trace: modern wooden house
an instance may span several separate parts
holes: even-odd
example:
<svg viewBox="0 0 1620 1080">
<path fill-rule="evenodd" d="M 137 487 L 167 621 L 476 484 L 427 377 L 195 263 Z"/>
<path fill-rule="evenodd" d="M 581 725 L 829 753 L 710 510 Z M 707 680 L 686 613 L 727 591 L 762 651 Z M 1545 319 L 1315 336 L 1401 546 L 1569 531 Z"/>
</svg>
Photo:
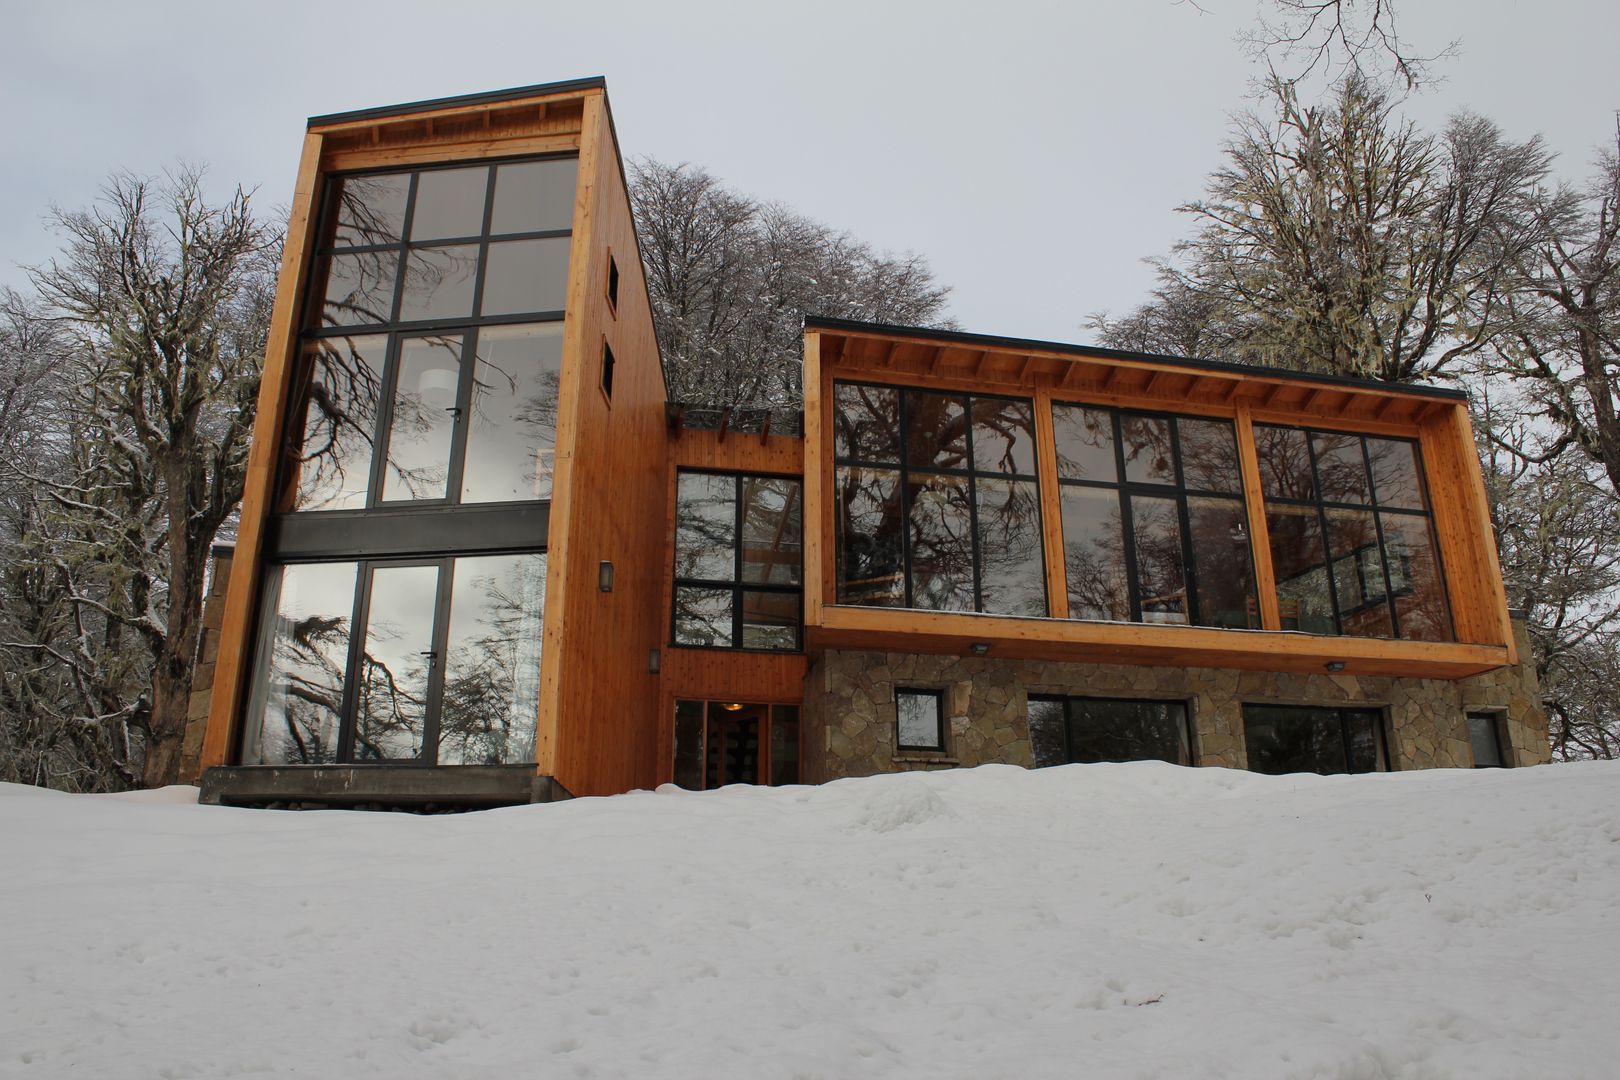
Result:
<svg viewBox="0 0 1620 1080">
<path fill-rule="evenodd" d="M 496 804 L 651 787 L 803 782 L 900 769 L 1148 758 L 1275 771 L 1350 771 L 1543 761 L 1546 723 L 1504 596 L 1465 400 L 1460 394 L 1058 344 L 808 318 L 803 411 L 726 410 L 667 399 L 620 155 L 601 79 L 312 118 L 306 136 L 275 309 L 239 534 L 220 616 L 198 759 L 206 800 L 239 803 Z"/>
</svg>

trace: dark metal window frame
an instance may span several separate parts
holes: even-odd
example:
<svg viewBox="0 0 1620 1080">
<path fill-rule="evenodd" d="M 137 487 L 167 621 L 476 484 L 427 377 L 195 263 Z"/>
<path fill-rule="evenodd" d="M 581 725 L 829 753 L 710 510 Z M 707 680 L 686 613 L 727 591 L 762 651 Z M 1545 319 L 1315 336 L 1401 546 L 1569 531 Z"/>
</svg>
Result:
<svg viewBox="0 0 1620 1080">
<path fill-rule="evenodd" d="M 670 539 L 672 564 L 678 556 L 680 479 L 684 475 L 700 475 L 733 479 L 733 574 L 730 580 L 680 577 L 677 573 L 673 578 L 670 597 L 669 641 L 672 648 L 713 649 L 775 655 L 803 653 L 804 579 L 803 552 L 803 477 L 798 475 L 722 470 L 677 468 L 675 483 L 675 526 Z M 794 586 L 743 581 L 743 571 L 745 546 L 743 532 L 745 506 L 742 497 L 742 483 L 751 479 L 789 481 L 798 484 L 800 505 L 799 584 Z M 679 641 L 677 632 L 679 613 L 677 595 L 682 587 L 709 589 L 713 591 L 730 590 L 732 594 L 732 618 L 731 645 L 705 645 Z M 799 616 L 795 623 L 794 644 L 792 649 L 749 647 L 743 645 L 744 612 L 742 595 L 746 592 L 765 592 L 797 596 Z"/>
<path fill-rule="evenodd" d="M 805 757 L 805 727 L 802 702 L 749 700 L 745 697 L 735 700 L 745 707 L 760 707 L 765 712 L 758 736 L 760 769 L 765 775 L 764 781 L 755 781 L 759 786 L 785 786 L 775 774 L 772 753 L 777 725 L 783 722 L 781 714 L 786 710 L 794 710 L 796 714 L 792 722 L 797 728 L 795 740 L 799 778 L 794 783 L 803 784 Z M 670 700 L 669 722 L 675 729 L 681 704 L 695 704 L 700 708 L 698 750 L 698 786 L 690 789 L 680 784 L 673 771 L 677 761 L 679 738 L 678 730 L 673 730 L 670 747 L 671 781 L 686 790 L 714 790 L 707 787 L 708 738 L 712 710 L 722 709 L 729 699 L 678 696 Z"/>
<path fill-rule="evenodd" d="M 334 765 L 437 767 L 450 618 L 453 594 L 455 564 L 458 559 L 498 555 L 547 554 L 544 548 L 518 548 L 505 550 L 448 552 L 432 557 L 358 556 L 280 560 L 266 567 L 265 574 L 277 573 L 285 566 L 337 563 L 356 564 L 355 593 L 351 607 L 350 631 L 343 673 L 344 681 L 340 707 L 339 728 Z M 360 684 L 376 570 L 430 565 L 437 568 L 435 603 L 430 638 L 430 669 L 425 706 L 421 753 L 415 758 L 397 759 L 357 758 L 354 753 L 358 722 Z M 262 603 L 270 599 L 261 588 Z M 279 584 L 275 603 L 280 603 Z"/>
<path fill-rule="evenodd" d="M 270 517 L 271 556 L 290 558 L 342 555 L 344 542 L 357 554 L 415 554 L 427 551 L 478 551 L 516 547 L 529 550 L 545 547 L 549 499 L 471 503 L 460 502 L 471 425 L 459 421 L 470 413 L 481 332 L 487 327 L 562 322 L 563 310 L 325 327 L 319 325 L 325 281 L 312 274 L 304 299 L 305 315 L 297 362 L 301 367 L 312 362 L 310 342 L 365 336 L 387 336 L 381 373 L 365 507 L 349 510 L 285 511 Z M 575 152 L 339 172 L 326 175 L 315 262 L 331 254 L 397 251 L 391 314 L 398 314 L 405 277 L 402 269 L 411 249 L 479 242 L 480 248 L 472 311 L 481 307 L 489 244 L 497 241 L 572 236 L 571 229 L 505 234 L 492 233 L 495 185 L 499 166 L 544 161 L 578 160 Z M 386 478 L 401 354 L 408 339 L 435 337 L 460 337 L 457 387 L 444 498 L 383 500 L 382 489 Z M 416 193 L 421 174 L 480 167 L 487 170 L 482 226 L 479 236 L 411 243 L 408 238 L 416 210 Z M 329 242 L 336 228 L 341 182 L 356 177 L 410 175 L 400 240 L 393 244 L 338 246 Z M 277 492 L 293 490 L 296 464 L 285 450 L 279 455 Z M 303 421 L 302 413 L 287 415 L 287 424 Z M 293 411 L 306 404 L 294 398 L 287 403 Z"/>
<path fill-rule="evenodd" d="M 1175 500 L 1186 590 L 1187 626 L 1206 626 L 1199 610 L 1199 573 L 1190 520 L 1188 498 L 1219 498 L 1231 502 L 1245 514 L 1244 533 L 1249 557 L 1251 599 L 1257 601 L 1249 629 L 1258 629 L 1258 585 L 1252 532 L 1247 526 L 1247 498 L 1242 488 L 1241 459 L 1236 422 L 1232 418 L 1134 409 L 1077 401 L 1053 400 L 1053 411 L 1061 407 L 1081 408 L 1110 414 L 1116 475 L 1114 482 L 1058 476 L 1060 515 L 1064 487 L 1080 487 L 1116 491 L 1119 500 L 1121 528 L 1131 622 L 1157 626 L 1184 624 L 1147 622 L 1143 619 L 1141 590 L 1132 495 Z M 1179 419 L 1227 424 L 1231 431 L 1239 470 L 1237 492 L 1187 487 L 1182 452 Z M 1126 417 L 1166 421 L 1169 428 L 1175 479 L 1173 484 L 1128 480 L 1122 423 Z"/>
<path fill-rule="evenodd" d="M 837 456 L 835 443 L 834 467 L 890 471 L 898 474 L 898 493 L 901 503 L 901 554 L 904 591 L 902 610 L 940 610 L 914 606 L 911 512 L 912 506 L 911 475 L 965 477 L 966 481 L 972 549 L 971 553 L 974 613 L 984 613 L 982 590 L 982 564 L 977 499 L 977 479 L 1035 483 L 1037 516 L 1035 524 L 1042 543 L 1043 554 L 1040 563 L 1044 617 L 1050 616 L 1051 596 L 1044 555 L 1044 504 L 1040 497 L 1038 421 L 1034 399 L 1012 395 L 935 389 L 921 386 L 841 379 L 834 381 L 833 422 L 837 423 L 837 387 L 855 386 L 894 391 L 897 395 L 897 462 Z M 1035 471 L 1027 474 L 984 470 L 974 467 L 973 403 L 982 400 L 1009 401 L 1029 405 L 1032 423 L 1031 446 L 1037 455 Z M 917 393 L 956 398 L 964 403 L 966 422 L 964 434 L 966 470 L 913 465 L 908 461 L 909 409 L 906 394 Z M 835 575 L 835 588 L 843 573 L 841 544 Z"/>
<path fill-rule="evenodd" d="M 1514 763 L 1510 752 L 1511 742 L 1505 738 L 1504 726 L 1507 721 L 1507 714 L 1505 709 L 1476 708 L 1465 710 L 1465 724 L 1469 729 L 1471 755 L 1474 760 L 1473 768 L 1511 768 Z M 1473 752 L 1473 734 L 1471 722 L 1476 719 L 1487 722 L 1489 734 L 1496 748 L 1497 764 L 1481 764 Z"/>
<path fill-rule="evenodd" d="M 946 753 L 946 721 L 944 699 L 944 690 L 906 686 L 894 688 L 896 717 L 895 736 L 896 751 L 903 754 L 910 753 L 942 755 Z M 937 743 L 933 745 L 915 745 L 902 742 L 900 716 L 900 699 L 904 696 L 931 699 L 934 704 L 935 729 L 937 733 Z"/>
<path fill-rule="evenodd" d="M 1371 772 L 1397 772 L 1391 749 L 1392 742 L 1389 731 L 1390 715 L 1387 707 L 1378 705 L 1341 705 L 1295 704 L 1279 702 L 1253 701 L 1240 703 L 1240 717 L 1243 722 L 1245 760 L 1248 761 L 1248 711 L 1253 708 L 1302 710 L 1324 715 L 1333 714 L 1338 722 L 1345 768 L 1341 775 L 1367 775 L 1351 771 L 1350 751 L 1351 743 L 1348 715 L 1352 713 L 1367 713 L 1375 717 L 1374 727 L 1376 740 L 1375 753 L 1379 766 Z M 1249 771 L 1254 771 L 1252 761 L 1248 765 Z"/>
<path fill-rule="evenodd" d="M 1169 698 L 1143 698 L 1090 695 L 1075 695 L 1055 693 L 1028 693 L 1026 705 L 1026 721 L 1028 713 L 1028 702 L 1047 702 L 1059 704 L 1063 707 L 1065 763 L 1075 763 L 1073 740 L 1076 707 L 1085 703 L 1176 706 L 1182 710 L 1182 725 L 1188 756 L 1187 767 L 1198 767 L 1199 752 L 1193 702 L 1189 699 Z"/>
<path fill-rule="evenodd" d="M 1344 636 L 1344 617 L 1383 602 L 1389 615 L 1394 640 L 1402 638 L 1397 597 L 1411 593 L 1410 559 L 1401 556 L 1403 588 L 1395 589 L 1382 517 L 1385 513 L 1423 520 L 1428 534 L 1447 625 L 1447 641 L 1455 640 L 1455 626 L 1443 558 L 1434 527 L 1432 504 L 1420 440 L 1414 438 L 1310 426 L 1256 422 L 1254 428 L 1301 431 L 1305 437 L 1313 499 L 1298 499 L 1262 493 L 1263 509 L 1273 505 L 1315 508 L 1321 543 L 1319 566 L 1325 571 L 1336 636 Z M 1383 581 L 1380 598 L 1346 609 L 1341 602 L 1334 566 L 1346 559 L 1352 559 L 1364 601 L 1367 594 L 1365 575 L 1359 555 L 1361 547 L 1334 559 L 1327 511 L 1342 510 L 1372 514 Z M 1366 504 L 1324 499 L 1313 434 L 1355 438 L 1360 449 L 1368 498 Z M 1419 489 L 1426 509 L 1384 507 L 1379 501 L 1367 439 L 1406 443 L 1411 446 Z M 1255 438 L 1257 465 L 1260 452 L 1260 439 Z M 1274 584 L 1279 586 L 1292 578 L 1278 578 Z"/>
</svg>

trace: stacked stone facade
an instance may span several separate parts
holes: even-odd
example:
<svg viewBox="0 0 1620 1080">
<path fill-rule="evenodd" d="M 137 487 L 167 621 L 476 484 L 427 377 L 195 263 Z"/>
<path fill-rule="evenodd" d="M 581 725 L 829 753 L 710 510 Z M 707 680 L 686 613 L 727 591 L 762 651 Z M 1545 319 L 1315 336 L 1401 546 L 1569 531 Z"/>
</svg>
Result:
<svg viewBox="0 0 1620 1080">
<path fill-rule="evenodd" d="M 1465 714 L 1481 710 L 1502 716 L 1504 754 L 1514 766 L 1549 761 L 1547 729 L 1524 623 L 1514 620 L 1520 664 L 1462 680 L 1448 680 L 1050 662 L 982 657 L 827 650 L 816 658 L 806 684 L 804 749 L 809 782 L 898 771 L 1001 763 L 1032 766 L 1026 701 L 1031 694 L 1171 700 L 1187 702 L 1195 731 L 1193 754 L 1200 765 L 1246 768 L 1242 707 L 1246 704 L 1368 707 L 1384 712 L 1386 741 L 1396 769 L 1473 766 Z M 941 689 L 947 729 L 945 751 L 939 754 L 902 753 L 896 749 L 895 688 Z"/>
</svg>

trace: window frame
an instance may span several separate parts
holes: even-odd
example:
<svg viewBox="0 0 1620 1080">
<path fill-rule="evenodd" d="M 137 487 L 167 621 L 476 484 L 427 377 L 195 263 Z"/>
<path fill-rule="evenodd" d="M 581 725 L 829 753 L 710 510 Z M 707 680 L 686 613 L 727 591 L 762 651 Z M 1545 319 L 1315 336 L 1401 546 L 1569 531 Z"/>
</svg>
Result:
<svg viewBox="0 0 1620 1080">
<path fill-rule="evenodd" d="M 924 755 L 947 756 L 947 722 L 943 689 L 908 686 L 896 686 L 893 691 L 895 710 L 895 754 L 900 755 Z M 934 703 L 935 725 L 938 736 L 937 745 L 914 745 L 903 742 L 901 732 L 900 701 L 902 696 L 931 699 Z"/>
<path fill-rule="evenodd" d="M 1469 736 L 1470 749 L 1473 768 L 1511 768 L 1514 764 L 1510 751 L 1511 745 L 1509 740 L 1504 738 L 1504 727 L 1508 719 L 1506 710 L 1486 708 L 1465 709 L 1464 718 Z M 1474 746 L 1473 724 L 1474 720 L 1482 720 L 1488 725 L 1487 730 L 1496 750 L 1497 762 L 1481 764 Z"/>
<path fill-rule="evenodd" d="M 1249 733 L 1249 709 L 1287 709 L 1308 711 L 1319 714 L 1335 714 L 1338 720 L 1340 743 L 1344 758 L 1345 769 L 1339 773 L 1308 772 L 1303 775 L 1363 775 L 1398 772 L 1393 753 L 1393 741 L 1390 736 L 1390 711 L 1387 705 L 1371 704 L 1347 704 L 1331 705 L 1257 701 L 1240 702 L 1240 719 L 1242 723 L 1245 770 L 1263 775 L 1302 775 L 1297 773 L 1280 773 L 1264 774 L 1255 768 L 1251 753 Z M 1347 716 L 1352 713 L 1366 713 L 1373 717 L 1375 768 L 1356 772 L 1350 768 L 1350 730 Z"/>
<path fill-rule="evenodd" d="M 837 391 L 843 385 L 893 391 L 897 396 L 896 421 L 897 459 L 890 463 L 857 457 L 842 457 L 837 454 L 836 437 L 831 442 L 834 488 L 831 510 L 835 535 L 833 590 L 835 603 L 845 603 L 837 596 L 843 579 L 842 543 L 838 541 L 837 473 L 842 468 L 895 472 L 898 477 L 897 494 L 901 504 L 900 549 L 903 592 L 901 605 L 849 604 L 881 610 L 901 610 L 972 614 L 1002 614 L 984 611 L 983 575 L 978 506 L 978 479 L 1034 484 L 1037 512 L 1033 527 L 1040 542 L 1040 561 L 1042 614 L 1016 617 L 1051 618 L 1051 585 L 1047 571 L 1044 499 L 1040 479 L 1040 426 L 1037 398 L 1001 393 L 987 393 L 858 379 L 834 378 L 830 421 L 834 430 L 838 422 Z M 967 612 L 915 606 L 911 484 L 913 475 L 946 476 L 965 480 L 971 542 L 973 608 Z M 964 459 L 970 466 L 961 469 L 911 465 L 908 452 L 910 411 L 906 396 L 914 392 L 958 399 L 965 405 Z M 1014 402 L 1029 406 L 1032 424 L 1029 433 L 1034 468 L 1030 473 L 993 472 L 975 467 L 973 404 L 981 400 Z"/>
<path fill-rule="evenodd" d="M 1336 630 L 1331 637 L 1363 637 L 1367 640 L 1435 641 L 1402 635 L 1396 596 L 1411 594 L 1410 558 L 1400 555 L 1401 579 L 1408 584 L 1397 591 L 1382 516 L 1389 513 L 1423 521 L 1427 532 L 1446 621 L 1446 636 L 1437 640 L 1444 644 L 1458 641 L 1449 579 L 1435 523 L 1435 513 L 1421 441 L 1418 437 L 1299 424 L 1256 420 L 1252 427 L 1302 432 L 1310 466 L 1311 500 L 1271 495 L 1264 490 L 1264 467 L 1261 460 L 1261 439 L 1253 437 L 1262 511 L 1268 522 L 1271 505 L 1314 508 L 1320 539 L 1320 565 L 1326 575 L 1328 595 Z M 1392 636 L 1346 635 L 1335 567 L 1345 559 L 1353 560 L 1357 582 L 1366 597 L 1366 574 L 1358 550 L 1333 558 L 1329 510 L 1370 514 L 1373 520 L 1382 577 L 1382 592 L 1378 599 L 1351 610 L 1361 611 L 1381 601 L 1388 615 Z M 1363 472 L 1367 485 L 1367 502 L 1357 503 L 1325 499 L 1314 435 L 1354 438 L 1359 446 Z M 1411 447 L 1417 484 L 1424 505 L 1422 509 L 1386 507 L 1379 501 L 1368 439 L 1405 443 Z M 1272 569 L 1272 587 L 1276 591 L 1284 580 Z M 1276 563 L 1275 554 L 1268 552 L 1274 568 Z"/>
<path fill-rule="evenodd" d="M 672 574 L 669 595 L 668 639 L 671 648 L 724 650 L 766 655 L 794 655 L 804 653 L 804 608 L 805 582 L 803 501 L 805 480 L 802 475 L 677 467 L 674 471 L 674 519 L 669 541 Z M 798 584 L 792 586 L 743 580 L 745 545 L 743 529 L 746 508 L 743 497 L 743 483 L 751 479 L 791 482 L 796 485 L 800 516 L 799 541 Z M 734 482 L 733 515 L 732 576 L 730 580 L 682 577 L 678 568 L 679 548 L 680 483 L 682 475 L 697 475 L 728 478 Z M 683 587 L 731 591 L 731 643 L 722 645 L 681 642 L 678 634 L 680 609 L 677 597 Z M 764 648 L 744 645 L 744 595 L 747 591 L 797 596 L 798 616 L 794 625 L 794 643 L 792 648 Z"/>
<path fill-rule="evenodd" d="M 1152 626 L 1183 626 L 1222 630 L 1263 628 L 1259 600 L 1260 586 L 1253 531 L 1248 525 L 1248 500 L 1242 467 L 1241 431 L 1235 417 L 1182 413 L 1055 398 L 1051 402 L 1054 425 L 1054 458 L 1058 449 L 1055 443 L 1056 411 L 1060 408 L 1087 409 L 1108 414 L 1111 421 L 1115 478 L 1109 481 L 1065 477 L 1055 471 L 1057 483 L 1056 503 L 1059 513 L 1059 534 L 1064 543 L 1064 592 L 1068 595 L 1066 550 L 1068 542 L 1062 531 L 1063 492 L 1068 486 L 1115 492 L 1120 508 L 1120 531 L 1125 567 L 1129 624 Z M 1189 504 L 1190 498 L 1214 498 L 1233 503 L 1243 513 L 1243 532 L 1249 567 L 1250 598 L 1253 603 L 1245 627 L 1226 627 L 1200 621 L 1198 558 L 1193 542 Z M 1140 569 L 1138 559 L 1133 495 L 1173 500 L 1176 504 L 1187 611 L 1185 623 L 1148 621 L 1143 618 Z M 1236 455 L 1234 464 L 1238 471 L 1236 492 L 1188 487 L 1183 459 L 1180 420 L 1221 423 L 1230 426 Z M 1167 422 L 1174 465 L 1175 483 L 1167 484 L 1128 479 L 1123 426 L 1127 416 Z M 1081 620 L 1122 624 L 1112 620 Z"/>
<path fill-rule="evenodd" d="M 1179 767 L 1198 768 L 1200 757 L 1193 700 L 1183 698 L 1161 698 L 1106 696 L 1091 694 L 1073 694 L 1038 692 L 1026 693 L 1025 720 L 1028 725 L 1029 703 L 1040 702 L 1059 704 L 1063 710 L 1065 764 L 1087 764 L 1075 761 L 1073 739 L 1076 706 L 1083 703 L 1174 706 L 1182 709 L 1181 730 L 1187 753 L 1188 762 L 1165 762 Z M 1163 758 L 1141 758 L 1132 760 L 1163 762 Z M 1031 735 L 1031 760 L 1033 765 L 1033 739 Z"/>
</svg>

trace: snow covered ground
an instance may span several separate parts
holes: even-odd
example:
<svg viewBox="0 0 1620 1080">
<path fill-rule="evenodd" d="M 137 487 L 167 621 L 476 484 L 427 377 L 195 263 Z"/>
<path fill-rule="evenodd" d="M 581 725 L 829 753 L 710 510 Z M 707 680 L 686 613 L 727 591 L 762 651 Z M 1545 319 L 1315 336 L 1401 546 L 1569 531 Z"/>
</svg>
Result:
<svg viewBox="0 0 1620 1080">
<path fill-rule="evenodd" d="M 456 816 L 250 811 L 192 806 L 193 790 L 89 798 L 0 785 L 0 1077 L 55 1077 L 863 1077 L 1608 1078 L 1620 1076 L 1620 764 L 1564 765 L 1512 771 L 1281 778 L 1143 764 L 1022 771 L 1007 767 L 840 782 L 823 787 L 650 793 Z"/>
</svg>

